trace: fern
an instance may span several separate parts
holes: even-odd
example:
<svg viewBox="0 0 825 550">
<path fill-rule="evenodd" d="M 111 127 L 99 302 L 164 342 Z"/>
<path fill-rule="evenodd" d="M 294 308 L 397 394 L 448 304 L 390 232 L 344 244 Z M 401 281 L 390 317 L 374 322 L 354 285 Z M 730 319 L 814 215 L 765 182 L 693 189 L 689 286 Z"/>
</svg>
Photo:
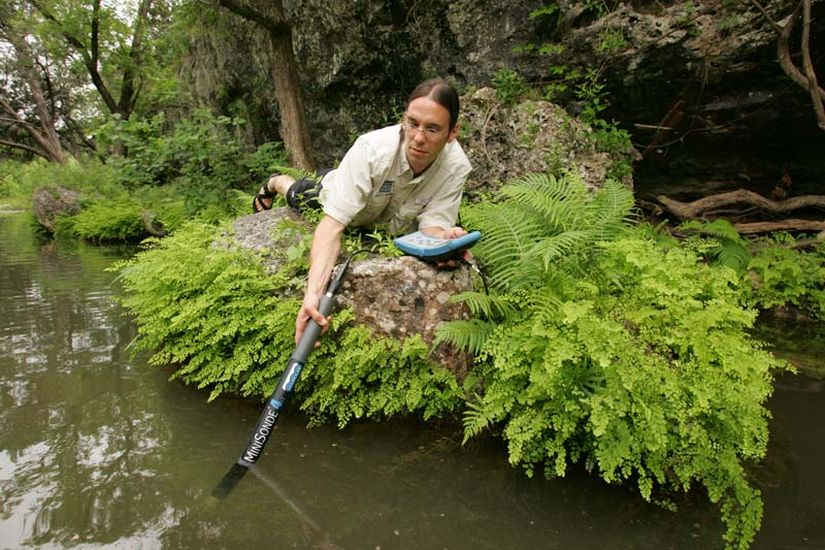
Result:
<svg viewBox="0 0 825 550">
<path fill-rule="evenodd" d="M 138 337 L 131 349 L 152 351 L 151 364 L 176 366 L 172 377 L 210 391 L 210 401 L 226 392 L 263 398 L 271 393 L 293 348 L 294 317 L 300 300 L 289 297 L 306 278 L 305 247 L 302 251 L 278 250 L 286 262 L 276 274 L 266 275 L 260 258 L 234 247 L 226 235 L 229 227 L 215 227 L 202 223 L 188 223 L 167 238 L 147 240 L 143 251 L 130 260 L 115 266 L 126 292 L 120 301 L 137 317 Z M 366 328 L 353 327 L 353 315 L 346 310 L 334 314 L 332 329 L 307 365 L 302 383 L 296 390 L 304 408 L 316 422 L 333 417 L 341 426 L 360 417 L 378 418 L 400 414 L 418 413 L 427 418 L 447 413 L 460 406 L 462 391 L 453 373 L 431 363 L 428 347 L 417 337 L 398 342 L 373 336 Z M 288 234 L 296 228 L 285 223 L 278 229 Z"/>
<path fill-rule="evenodd" d="M 730 268 L 699 263 L 693 251 L 647 227 L 632 230 L 633 200 L 630 191 L 609 181 L 602 190 L 588 191 L 577 179 L 532 175 L 505 187 L 502 202 L 474 205 L 463 215 L 486 235 L 475 250 L 496 283 L 494 297 L 485 301 L 472 294 L 460 295 L 478 318 L 471 321 L 446 323 L 438 337 L 475 352 L 482 391 L 465 407 L 465 439 L 498 427 L 507 441 L 510 462 L 522 465 L 529 474 L 542 467 L 547 475 L 563 475 L 571 463 L 583 460 L 609 482 L 634 480 L 644 498 L 653 500 L 656 491 L 705 486 L 711 500 L 719 505 L 729 545 L 743 547 L 752 540 L 761 520 L 761 499 L 748 483 L 742 462 L 761 458 L 765 453 L 768 414 L 763 404 L 771 391 L 771 370 L 784 367 L 746 334 L 756 315 L 740 306 L 739 277 Z M 704 229 L 701 246 L 723 261 L 736 260 L 736 247 L 744 249 L 742 239 L 721 222 Z M 769 264 L 751 264 L 770 280 Z M 505 310 L 493 306 L 505 302 L 514 306 Z"/>
<path fill-rule="evenodd" d="M 494 292 L 492 294 L 476 292 L 465 292 L 454 295 L 449 300 L 453 302 L 460 302 L 466 304 L 473 315 L 489 319 L 495 319 L 509 316 L 514 313 L 516 306 L 509 295 L 499 295 Z"/>
<path fill-rule="evenodd" d="M 717 264 L 729 267 L 741 272 L 745 269 L 752 257 L 746 241 L 741 237 L 736 229 L 729 221 L 722 219 L 717 219 L 710 222 L 704 222 L 692 220 L 683 223 L 677 229 L 690 233 L 698 234 L 713 241 L 707 252 L 708 257 Z"/>
<path fill-rule="evenodd" d="M 551 269 L 560 267 L 557 263 L 567 263 L 566 257 L 579 257 L 578 252 L 585 251 L 597 241 L 615 237 L 625 229 L 633 203 L 632 193 L 625 187 L 609 181 L 603 189 L 592 192 L 586 188 L 580 178 L 570 175 L 560 178 L 550 175 L 530 174 L 504 187 L 501 192 L 506 201 L 499 203 L 483 203 L 467 209 L 464 214 L 470 226 L 484 228 L 485 238 L 477 248 L 494 284 L 501 289 L 536 286 L 544 280 Z"/>
<path fill-rule="evenodd" d="M 494 324 L 478 319 L 473 319 L 468 321 L 459 320 L 449 323 L 449 328 L 443 325 L 437 329 L 434 347 L 443 342 L 451 343 L 459 348 L 470 352 L 477 355 L 481 350 L 487 338 L 492 332 L 494 328 Z"/>
</svg>

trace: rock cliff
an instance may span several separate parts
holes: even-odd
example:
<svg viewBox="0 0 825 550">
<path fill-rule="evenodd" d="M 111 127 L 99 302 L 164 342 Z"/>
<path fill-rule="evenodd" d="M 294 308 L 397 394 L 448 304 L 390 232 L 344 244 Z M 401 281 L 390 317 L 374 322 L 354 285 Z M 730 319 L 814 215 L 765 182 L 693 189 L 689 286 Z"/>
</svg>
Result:
<svg viewBox="0 0 825 550">
<path fill-rule="evenodd" d="M 791 82 L 777 63 L 777 34 L 770 23 L 785 24 L 795 2 L 786 0 L 767 3 L 767 18 L 751 3 L 638 0 L 604 4 L 599 15 L 591 3 L 563 0 L 557 3 L 488 1 L 377 2 L 370 0 L 336 3 L 286 1 L 318 165 L 329 166 L 342 156 L 356 134 L 397 120 L 406 94 L 420 79 L 436 75 L 451 79 L 461 88 L 489 86 L 498 69 L 513 69 L 539 87 L 551 81 L 557 66 L 596 71 L 612 105 L 606 113 L 630 132 L 642 158 L 636 164 L 636 188 L 641 197 L 667 193 L 687 197 L 742 187 L 765 193 L 778 179 L 793 181 L 791 193 L 814 193 L 825 178 L 825 133 L 817 128 L 807 92 Z M 265 84 L 265 51 L 256 32 L 246 24 L 226 17 L 210 23 L 189 74 L 203 96 L 252 121 L 251 135 L 277 140 L 277 111 L 273 90 Z M 825 0 L 813 0 L 812 53 L 820 79 L 825 81 Z M 548 57 L 538 49 L 546 43 L 564 47 L 559 57 Z M 581 106 L 570 94 L 556 101 L 571 113 Z M 798 64 L 798 32 L 792 36 L 794 58 Z"/>
</svg>

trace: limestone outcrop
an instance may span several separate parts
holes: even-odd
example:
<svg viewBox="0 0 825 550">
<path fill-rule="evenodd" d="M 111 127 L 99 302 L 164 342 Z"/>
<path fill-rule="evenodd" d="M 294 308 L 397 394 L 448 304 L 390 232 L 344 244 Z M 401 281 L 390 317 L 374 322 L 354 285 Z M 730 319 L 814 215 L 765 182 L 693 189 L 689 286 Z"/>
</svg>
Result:
<svg viewBox="0 0 825 550">
<path fill-rule="evenodd" d="M 36 190 L 33 196 L 33 211 L 36 219 L 39 224 L 50 233 L 54 233 L 56 219 L 62 215 L 70 215 L 78 213 L 82 208 L 80 194 L 72 190 L 60 187 L 41 187 Z"/>
<path fill-rule="evenodd" d="M 474 288 L 478 282 L 466 265 L 450 270 L 439 270 L 431 265 L 410 257 L 391 258 L 363 255 L 353 259 L 338 298 L 339 305 L 353 309 L 357 323 L 370 327 L 376 335 L 399 339 L 417 335 L 429 344 L 433 343 L 437 327 L 444 322 L 470 318 L 466 306 L 449 301 L 451 296 Z M 241 247 L 263 255 L 266 270 L 275 273 L 283 264 L 285 255 L 278 253 L 313 229 L 289 208 L 275 208 L 268 211 L 241 217 L 234 222 L 234 240 Z M 435 360 L 459 374 L 465 373 L 471 363 L 471 357 L 443 344 L 432 351 Z"/>
</svg>

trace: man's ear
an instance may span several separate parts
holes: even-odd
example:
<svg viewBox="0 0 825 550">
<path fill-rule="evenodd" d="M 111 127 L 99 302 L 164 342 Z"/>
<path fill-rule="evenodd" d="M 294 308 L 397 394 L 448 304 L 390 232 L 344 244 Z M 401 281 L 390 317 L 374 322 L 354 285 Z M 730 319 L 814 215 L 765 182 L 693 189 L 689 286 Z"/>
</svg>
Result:
<svg viewBox="0 0 825 550">
<path fill-rule="evenodd" d="M 450 130 L 447 141 L 449 143 L 456 139 L 459 133 L 460 122 L 457 122 L 454 127 Z"/>
</svg>

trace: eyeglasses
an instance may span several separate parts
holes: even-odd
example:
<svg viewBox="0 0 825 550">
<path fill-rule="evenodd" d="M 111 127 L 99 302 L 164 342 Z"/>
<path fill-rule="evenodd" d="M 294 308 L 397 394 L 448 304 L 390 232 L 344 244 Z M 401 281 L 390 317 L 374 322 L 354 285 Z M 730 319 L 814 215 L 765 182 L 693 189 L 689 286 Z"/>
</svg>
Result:
<svg viewBox="0 0 825 550">
<path fill-rule="evenodd" d="M 403 122 L 402 127 L 404 131 L 413 134 L 420 131 L 428 138 L 435 138 L 443 133 L 443 129 L 438 126 L 432 125 L 417 125 L 410 122 Z"/>
</svg>

